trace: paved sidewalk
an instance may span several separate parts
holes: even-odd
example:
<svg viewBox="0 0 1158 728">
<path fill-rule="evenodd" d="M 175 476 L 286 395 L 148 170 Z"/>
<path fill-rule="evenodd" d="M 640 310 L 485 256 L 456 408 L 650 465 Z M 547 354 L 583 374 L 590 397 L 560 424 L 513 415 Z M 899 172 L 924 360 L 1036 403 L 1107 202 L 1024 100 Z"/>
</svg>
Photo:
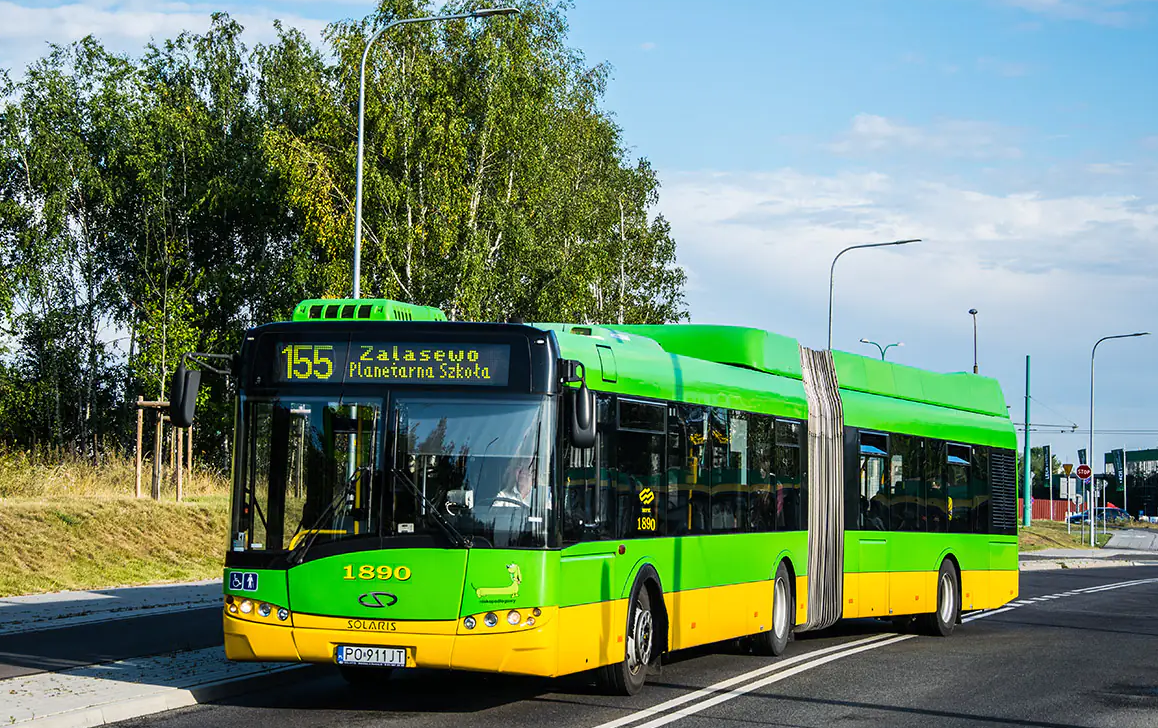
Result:
<svg viewBox="0 0 1158 728">
<path fill-rule="evenodd" d="M 1107 548 L 1098 549 L 1054 548 L 1020 553 L 1019 565 L 1020 571 L 1031 571 L 1068 568 L 1101 568 L 1117 566 L 1158 565 L 1158 552 L 1150 552 L 1128 549 Z"/>
<path fill-rule="evenodd" d="M 1158 530 L 1148 529 L 1134 529 L 1132 530 L 1122 530 L 1113 532 L 1106 548 L 1138 550 L 1158 553 Z"/>
<path fill-rule="evenodd" d="M 43 673 L 0 681 L 0 725 L 26 725 L 38 728 L 77 728 L 100 725 L 222 698 L 255 688 L 254 681 L 283 681 L 297 676 L 285 674 L 302 668 L 298 665 L 255 663 L 233 663 L 226 660 L 221 647 L 132 659 L 57 672 Z"/>
<path fill-rule="evenodd" d="M 37 631 L 127 618 L 144 614 L 160 614 L 204 608 L 221 604 L 222 596 L 221 580 L 217 580 L 87 591 L 62 592 L 12 597 L 0 597 L 0 635 Z"/>
</svg>

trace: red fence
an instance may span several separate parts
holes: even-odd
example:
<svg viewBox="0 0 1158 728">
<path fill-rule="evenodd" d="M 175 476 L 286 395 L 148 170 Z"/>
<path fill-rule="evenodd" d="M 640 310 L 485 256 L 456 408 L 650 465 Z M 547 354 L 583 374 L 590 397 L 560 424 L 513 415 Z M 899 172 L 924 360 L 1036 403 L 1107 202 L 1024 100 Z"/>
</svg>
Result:
<svg viewBox="0 0 1158 728">
<path fill-rule="evenodd" d="M 1065 521 L 1067 509 L 1072 513 L 1080 510 L 1077 506 L 1064 500 L 1032 499 L 1032 519 L 1037 520 L 1048 520 Z M 1023 499 L 1018 498 L 1017 516 L 1019 524 L 1023 515 Z"/>
</svg>

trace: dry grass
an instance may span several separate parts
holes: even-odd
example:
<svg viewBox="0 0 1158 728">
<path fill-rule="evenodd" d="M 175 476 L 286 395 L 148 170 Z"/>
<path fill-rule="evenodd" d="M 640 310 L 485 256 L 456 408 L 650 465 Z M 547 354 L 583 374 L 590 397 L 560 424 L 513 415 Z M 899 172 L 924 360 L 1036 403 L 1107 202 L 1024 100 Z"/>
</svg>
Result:
<svg viewBox="0 0 1158 728">
<path fill-rule="evenodd" d="M 168 469 L 163 480 L 161 502 L 155 502 L 147 497 L 151 490 L 151 463 L 143 465 L 142 499 L 134 498 L 135 469 L 132 457 L 109 455 L 97 466 L 74 456 L 39 453 L 29 454 L 0 448 L 0 531 L 4 541 L 0 553 L 0 596 L 72 589 L 85 589 L 219 577 L 228 536 L 229 482 L 223 476 L 197 468 L 183 485 L 184 503 L 176 503 L 176 489 Z"/>
<path fill-rule="evenodd" d="M 227 496 L 202 496 L 180 504 L 130 498 L 61 498 L 0 501 L 0 533 L 6 534 L 0 554 L 0 596 L 52 591 L 193 580 L 219 577 L 227 544 L 229 500 Z"/>
<path fill-rule="evenodd" d="M 1019 532 L 1019 549 L 1026 552 L 1050 548 L 1081 549 L 1091 549 L 1088 542 L 1089 532 L 1085 531 L 1086 541 L 1081 538 L 1082 530 L 1080 524 L 1073 524 L 1072 533 L 1067 533 L 1067 523 L 1044 520 L 1036 520 L 1030 528 L 1020 527 Z M 1104 545 L 1109 537 L 1103 535 L 1099 532 L 1097 543 L 1099 547 Z"/>
<path fill-rule="evenodd" d="M 133 496 L 135 488 L 135 465 L 131 455 L 115 454 L 104 456 L 101 463 L 95 466 L 83 458 L 68 454 L 28 453 L 0 447 L 0 498 L 111 497 Z M 186 478 L 182 489 L 186 497 L 227 494 L 229 490 L 228 480 L 220 475 L 195 466 L 192 479 Z M 162 499 L 175 500 L 176 487 L 172 480 L 172 470 L 165 467 L 162 482 Z M 142 492 L 147 496 L 151 491 L 152 463 L 147 460 L 142 465 Z"/>
</svg>

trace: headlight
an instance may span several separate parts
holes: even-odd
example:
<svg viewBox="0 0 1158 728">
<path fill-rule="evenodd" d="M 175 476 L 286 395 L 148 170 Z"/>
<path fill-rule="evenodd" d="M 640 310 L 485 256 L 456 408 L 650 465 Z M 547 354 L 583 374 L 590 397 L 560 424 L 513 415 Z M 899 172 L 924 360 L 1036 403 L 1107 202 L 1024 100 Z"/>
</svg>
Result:
<svg viewBox="0 0 1158 728">
<path fill-rule="evenodd" d="M 498 622 L 498 618 L 496 614 L 492 612 L 490 612 L 485 615 L 484 620 L 484 624 L 488 627 L 492 627 L 496 626 Z"/>
<path fill-rule="evenodd" d="M 538 617 L 542 615 L 541 609 L 537 607 L 533 609 L 532 613 L 534 617 Z"/>
<path fill-rule="evenodd" d="M 272 611 L 272 607 L 267 603 L 261 603 L 258 608 L 258 612 L 261 617 L 268 617 Z"/>
<path fill-rule="evenodd" d="M 473 630 L 476 626 L 476 620 L 473 616 L 469 616 L 464 619 L 464 626 L 469 630 Z"/>
<path fill-rule="evenodd" d="M 277 612 L 277 616 L 279 620 L 284 621 L 288 619 L 289 613 L 288 609 L 283 608 L 279 608 Z"/>
<path fill-rule="evenodd" d="M 529 626 L 533 626 L 535 623 L 535 618 L 533 617 L 529 617 L 526 621 L 526 625 Z"/>
<path fill-rule="evenodd" d="M 521 617 L 520 613 L 516 610 L 512 610 L 508 613 L 507 618 L 508 624 L 514 626 L 518 625 L 521 621 Z"/>
<path fill-rule="evenodd" d="M 241 601 L 239 608 L 243 614 L 250 614 L 253 610 L 253 602 L 247 599 Z"/>
</svg>

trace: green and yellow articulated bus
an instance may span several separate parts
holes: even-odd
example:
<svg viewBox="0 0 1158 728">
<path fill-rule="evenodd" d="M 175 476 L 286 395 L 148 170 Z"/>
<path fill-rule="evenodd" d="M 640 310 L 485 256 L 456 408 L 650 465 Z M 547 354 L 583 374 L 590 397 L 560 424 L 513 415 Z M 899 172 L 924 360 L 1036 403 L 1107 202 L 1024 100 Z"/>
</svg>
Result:
<svg viewBox="0 0 1158 728">
<path fill-rule="evenodd" d="M 972 374 L 937 374 L 841 352 L 811 351 L 787 337 L 749 328 L 698 325 L 612 326 L 449 322 L 439 310 L 379 299 L 304 301 L 291 320 L 251 329 L 231 367 L 237 390 L 231 542 L 224 572 L 224 647 L 230 660 L 336 663 L 350 681 L 378 680 L 392 668 L 423 667 L 553 676 L 593 670 L 609 691 L 633 695 L 663 653 L 741 637 L 767 655 L 784 652 L 793 633 L 827 627 L 840 619 L 874 617 L 941 636 L 951 634 L 963 611 L 995 608 L 1018 596 L 1014 432 L 998 382 Z M 181 368 L 173 394 L 176 421 L 190 415 L 198 374 Z"/>
</svg>

